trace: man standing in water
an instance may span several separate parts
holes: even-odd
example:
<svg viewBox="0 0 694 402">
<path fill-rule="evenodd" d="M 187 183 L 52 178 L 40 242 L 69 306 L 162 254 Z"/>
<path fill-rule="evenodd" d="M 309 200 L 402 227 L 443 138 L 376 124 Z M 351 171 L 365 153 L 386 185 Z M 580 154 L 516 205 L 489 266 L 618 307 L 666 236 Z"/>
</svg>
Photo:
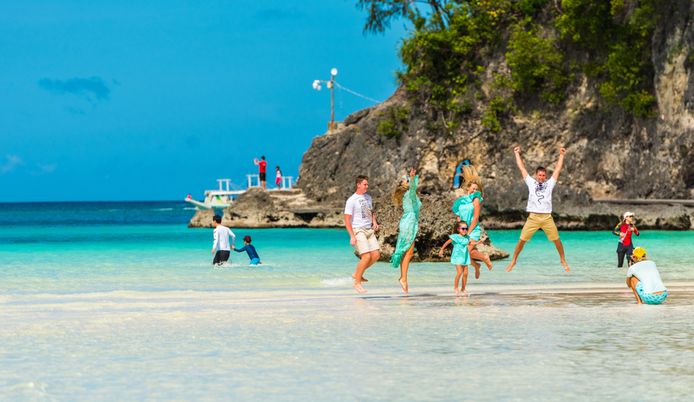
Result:
<svg viewBox="0 0 694 402">
<path fill-rule="evenodd" d="M 547 170 L 541 166 L 536 169 L 534 178 L 529 176 L 520 154 L 522 149 L 516 145 L 514 152 L 517 165 L 529 190 L 527 209 L 529 216 L 523 228 L 511 261 L 505 270 L 509 272 L 513 269 L 524 246 L 533 236 L 538 229 L 542 229 L 549 240 L 555 243 L 562 265 L 567 273 L 570 269 L 564 254 L 564 249 L 558 231 L 551 214 L 552 210 L 552 192 L 563 166 L 566 149 L 562 147 L 559 151 L 560 154 L 555 169 L 551 178 L 547 181 Z"/>
<path fill-rule="evenodd" d="M 233 232 L 228 228 L 222 225 L 221 226 L 222 217 L 216 214 L 213 218 L 214 233 L 213 236 L 214 237 L 213 246 L 211 251 L 214 255 L 213 264 L 219 266 L 227 262 L 230 256 L 230 250 L 234 248 L 235 236 Z M 231 246 L 229 242 L 229 237 L 231 237 Z"/>
<path fill-rule="evenodd" d="M 350 243 L 355 249 L 360 259 L 357 265 L 353 276 L 354 280 L 354 287 L 358 293 L 366 293 L 366 291 L 362 286 L 362 281 L 367 281 L 363 277 L 363 273 L 379 259 L 380 255 L 380 247 L 375 232 L 379 229 L 373 209 L 372 198 L 367 194 L 368 186 L 368 176 L 357 176 L 356 181 L 356 192 L 347 200 L 344 212 L 344 216 L 345 226 L 350 236 Z"/>
</svg>

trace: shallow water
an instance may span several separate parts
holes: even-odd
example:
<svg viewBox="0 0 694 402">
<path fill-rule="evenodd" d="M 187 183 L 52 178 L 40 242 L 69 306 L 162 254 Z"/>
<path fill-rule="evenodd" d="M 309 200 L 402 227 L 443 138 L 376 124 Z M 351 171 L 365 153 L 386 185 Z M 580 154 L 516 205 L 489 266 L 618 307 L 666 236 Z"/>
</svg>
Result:
<svg viewBox="0 0 694 402">
<path fill-rule="evenodd" d="M 344 230 L 236 230 L 237 235 L 251 234 L 265 266 L 248 268 L 246 255 L 234 253 L 231 267 L 211 268 L 211 230 L 184 228 L 191 212 L 178 203 L 111 204 L 86 206 L 15 206 L 13 213 L 0 213 L 0 400 L 249 400 L 253 399 L 314 400 L 579 400 L 603 398 L 614 400 L 688 400 L 694 389 L 694 323 L 691 312 L 694 301 L 694 235 L 690 232 L 643 232 L 636 242 L 648 248 L 672 294 L 663 306 L 637 306 L 624 285 L 624 270 L 616 269 L 616 238 L 608 232 L 562 232 L 572 273 L 563 273 L 552 245 L 540 233 L 527 246 L 514 272 L 503 273 L 504 261 L 475 281 L 471 271 L 468 298 L 452 297 L 453 268 L 450 264 L 417 263 L 410 270 L 411 296 L 402 297 L 397 284 L 398 271 L 381 262 L 368 271 L 367 296 L 354 295 L 349 277 L 357 260 L 352 256 Z M 492 231 L 491 236 L 496 245 L 511 252 L 519 231 Z M 120 209 L 132 219 L 103 218 L 103 210 Z"/>
</svg>

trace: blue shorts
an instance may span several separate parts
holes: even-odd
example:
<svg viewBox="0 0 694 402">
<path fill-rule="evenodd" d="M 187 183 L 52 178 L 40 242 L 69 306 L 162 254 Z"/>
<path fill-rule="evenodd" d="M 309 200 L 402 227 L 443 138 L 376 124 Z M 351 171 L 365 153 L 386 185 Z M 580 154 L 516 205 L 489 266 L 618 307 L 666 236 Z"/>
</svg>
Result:
<svg viewBox="0 0 694 402">
<path fill-rule="evenodd" d="M 262 262 L 258 259 L 260 258 L 254 258 L 250 260 L 250 265 L 258 265 Z"/>
<path fill-rule="evenodd" d="M 647 304 L 656 305 L 663 303 L 666 299 L 668 295 L 667 290 L 660 294 L 653 294 L 644 292 L 642 283 L 640 281 L 636 286 L 636 290 L 643 303 Z"/>
</svg>

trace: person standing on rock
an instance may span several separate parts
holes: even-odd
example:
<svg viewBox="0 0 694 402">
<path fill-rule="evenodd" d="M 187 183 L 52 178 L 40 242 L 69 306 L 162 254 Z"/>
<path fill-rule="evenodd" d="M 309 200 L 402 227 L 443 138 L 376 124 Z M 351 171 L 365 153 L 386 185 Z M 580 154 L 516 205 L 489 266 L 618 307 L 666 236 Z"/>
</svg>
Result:
<svg viewBox="0 0 694 402">
<path fill-rule="evenodd" d="M 421 201 L 417 196 L 416 192 L 419 179 L 415 172 L 415 168 L 409 168 L 409 178 L 406 174 L 399 183 L 393 195 L 393 200 L 394 204 L 403 206 L 403 214 L 400 220 L 396 247 L 391 257 L 391 265 L 395 268 L 400 267 L 400 274 L 399 282 L 404 293 L 408 293 L 408 283 L 407 276 L 409 265 L 413 255 L 414 249 L 414 242 L 418 232 Z"/>
<path fill-rule="evenodd" d="M 468 177 L 465 178 L 465 186 L 467 194 L 458 198 L 454 203 L 452 209 L 460 221 L 469 222 L 469 237 L 475 241 L 469 244 L 469 251 L 471 259 L 471 264 L 475 269 L 475 278 L 479 280 L 480 274 L 480 265 L 475 260 L 483 261 L 489 270 L 493 268 L 490 258 L 486 255 L 477 250 L 476 245 L 480 240 L 482 232 L 479 220 L 481 205 L 484 200 L 480 190 L 480 182 L 479 177 Z"/>
<path fill-rule="evenodd" d="M 267 163 L 265 159 L 265 156 L 261 156 L 261 160 L 255 159 L 254 160 L 254 164 L 258 166 L 259 170 L 259 178 L 260 184 L 264 191 L 266 188 L 266 175 Z"/>
<path fill-rule="evenodd" d="M 363 288 L 362 283 L 367 281 L 363 276 L 364 272 L 376 262 L 377 262 L 380 256 L 380 248 L 377 237 L 375 233 L 379 228 L 373 208 L 373 204 L 371 196 L 367 194 L 368 188 L 368 177 L 359 175 L 356 179 L 356 191 L 346 202 L 344 213 L 344 219 L 345 225 L 350 237 L 350 245 L 354 247 L 360 259 L 357 265 L 353 276 L 354 280 L 354 287 L 359 294 L 368 292 Z"/>
<path fill-rule="evenodd" d="M 282 181 L 282 173 L 280 167 L 278 166 L 280 165 L 276 166 L 276 175 L 275 184 L 277 189 L 281 189 Z"/>
<path fill-rule="evenodd" d="M 562 147 L 559 151 L 559 157 L 553 174 L 548 181 L 546 168 L 541 166 L 536 169 L 534 178 L 529 176 L 521 156 L 521 148 L 517 145 L 514 149 L 516 163 L 529 190 L 527 209 L 529 215 L 521 232 L 520 239 L 517 244 L 511 261 L 505 270 L 509 272 L 513 269 L 524 246 L 533 236 L 538 229 L 542 229 L 549 240 L 555 243 L 563 268 L 567 272 L 571 271 L 565 258 L 564 249 L 556 226 L 552 216 L 552 192 L 558 179 L 563 166 L 566 149 Z"/>
</svg>

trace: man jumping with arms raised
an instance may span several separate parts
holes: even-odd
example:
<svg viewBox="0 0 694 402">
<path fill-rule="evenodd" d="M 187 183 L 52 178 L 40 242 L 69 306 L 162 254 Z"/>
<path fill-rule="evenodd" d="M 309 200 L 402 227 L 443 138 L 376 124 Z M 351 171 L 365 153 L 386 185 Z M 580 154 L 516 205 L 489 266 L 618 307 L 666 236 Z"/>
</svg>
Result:
<svg viewBox="0 0 694 402">
<path fill-rule="evenodd" d="M 511 261 L 505 270 L 509 272 L 513 269 L 524 246 L 533 236 L 538 229 L 542 229 L 549 240 L 555 243 L 562 265 L 567 273 L 571 270 L 565 258 L 564 249 L 558 231 L 551 214 L 552 210 L 552 191 L 558 179 L 563 166 L 566 149 L 562 147 L 559 151 L 560 154 L 555 169 L 551 178 L 547 181 L 547 170 L 541 166 L 536 169 L 534 178 L 529 176 L 520 154 L 522 149 L 517 145 L 514 149 L 516 162 L 529 191 L 527 207 L 528 218 L 523 228 Z"/>
<path fill-rule="evenodd" d="M 350 243 L 355 249 L 360 258 L 353 276 L 354 280 L 354 287 L 358 293 L 366 293 L 366 290 L 362 287 L 361 282 L 365 280 L 362 274 L 380 258 L 380 247 L 375 232 L 379 227 L 376 221 L 376 217 L 373 211 L 373 206 L 371 197 L 366 193 L 368 189 L 368 176 L 357 176 L 356 181 L 356 192 L 347 200 L 344 213 L 345 226 L 350 236 Z"/>
</svg>

